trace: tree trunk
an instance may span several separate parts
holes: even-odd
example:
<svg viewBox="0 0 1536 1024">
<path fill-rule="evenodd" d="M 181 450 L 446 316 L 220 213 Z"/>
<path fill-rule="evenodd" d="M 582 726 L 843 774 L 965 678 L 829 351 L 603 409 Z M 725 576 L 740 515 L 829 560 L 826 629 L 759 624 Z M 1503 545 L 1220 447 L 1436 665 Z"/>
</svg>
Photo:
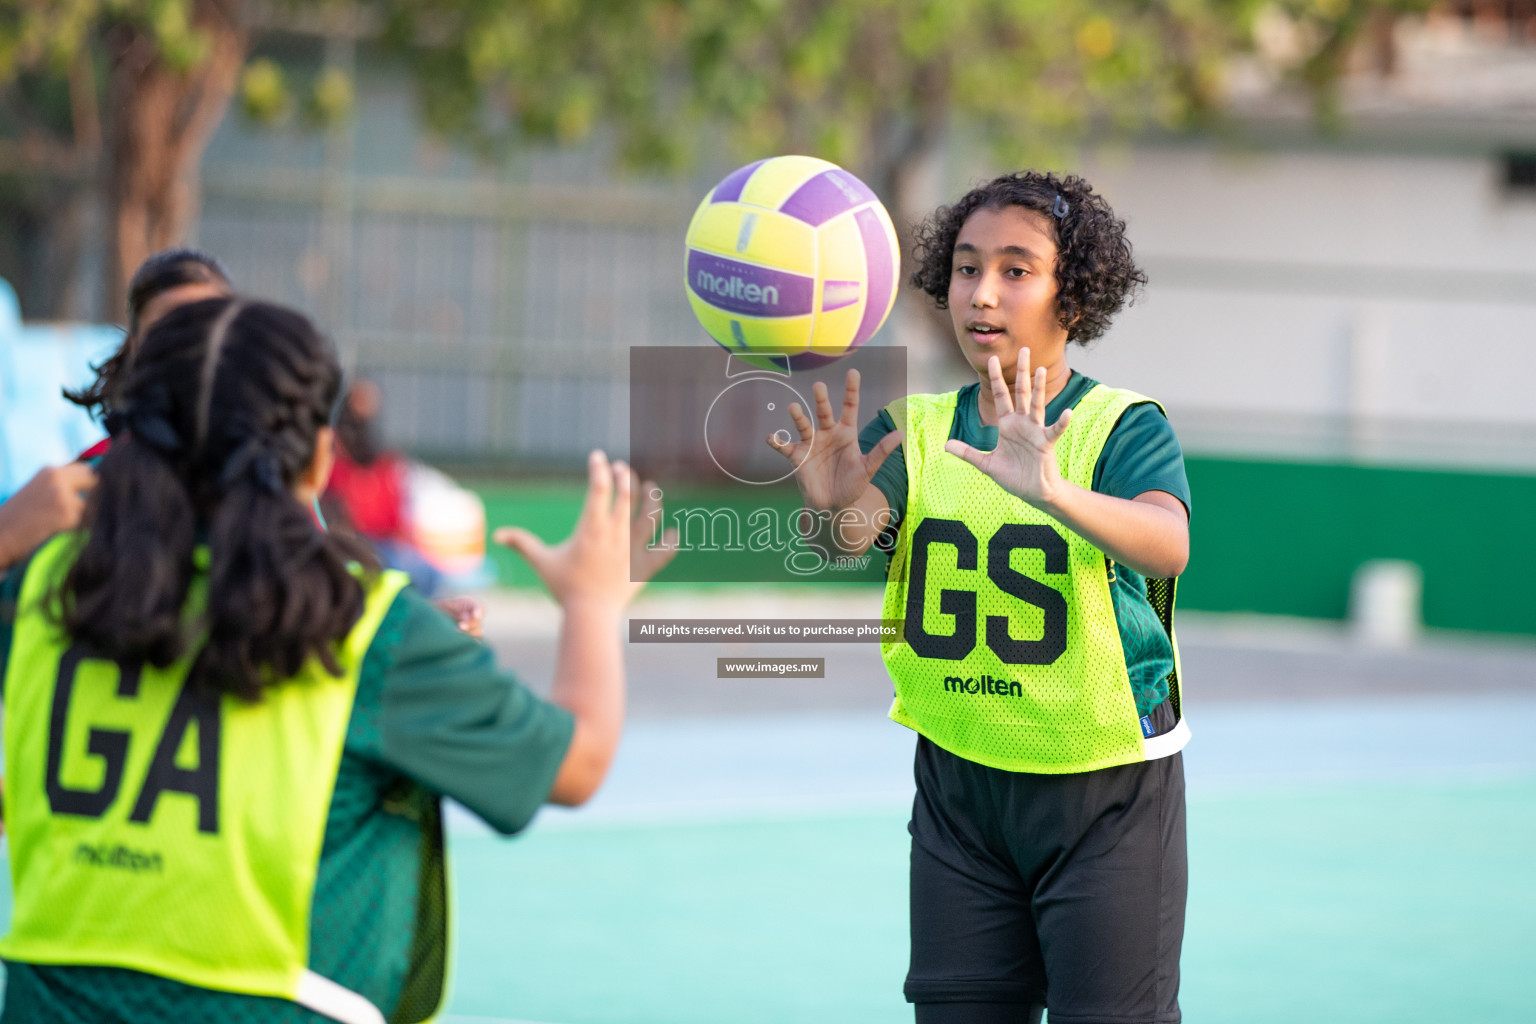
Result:
<svg viewBox="0 0 1536 1024">
<path fill-rule="evenodd" d="M 85 252 L 87 222 L 91 198 L 88 190 L 79 186 L 61 190 L 46 228 L 46 238 L 38 265 L 42 272 L 32 284 L 46 316 L 56 319 L 72 319 L 82 314 L 82 276 L 79 270 Z"/>
<path fill-rule="evenodd" d="M 226 111 L 247 52 L 249 35 L 240 18 L 240 0 L 196 0 L 192 23 L 204 36 L 207 48 L 199 63 L 180 71 L 165 63 L 152 36 L 137 27 L 119 26 L 108 41 L 111 68 L 105 117 L 107 226 L 110 233 L 104 319 L 121 319 L 125 308 L 128 281 L 144 258 L 157 250 L 183 243 L 200 205 L 198 170 L 206 144 Z"/>
<path fill-rule="evenodd" d="M 82 299 L 82 262 L 95 206 L 95 184 L 100 176 L 100 134 L 90 48 L 83 45 L 68 71 L 69 114 L 62 124 L 44 104 L 32 104 L 9 84 L 1 102 L 17 136 L 0 142 L 0 229 L 5 243 L 0 245 L 0 274 L 14 286 L 24 318 L 69 319 L 90 313 Z"/>
<path fill-rule="evenodd" d="M 922 187 L 921 178 L 943 143 L 949 119 L 949 67 L 942 59 L 919 70 L 914 80 L 915 100 L 900 110 L 892 109 L 874 119 L 872 185 L 887 200 L 901 251 L 902 277 L 893 316 L 897 318 L 897 341 L 908 350 L 908 372 L 911 388 L 924 392 L 937 387 L 967 367 L 954 342 L 948 313 L 936 308 L 929 296 L 910 285 L 910 274 L 916 269 L 913 259 L 914 228 L 931 214 L 934 198 Z"/>
</svg>

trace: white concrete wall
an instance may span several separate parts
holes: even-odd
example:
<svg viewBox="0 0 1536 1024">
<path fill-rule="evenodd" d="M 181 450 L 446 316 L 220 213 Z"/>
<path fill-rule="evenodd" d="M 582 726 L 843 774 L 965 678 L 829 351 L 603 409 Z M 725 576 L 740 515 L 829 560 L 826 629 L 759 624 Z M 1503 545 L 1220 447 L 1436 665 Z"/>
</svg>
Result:
<svg viewBox="0 0 1536 1024">
<path fill-rule="evenodd" d="M 1135 252 L 1153 280 L 1143 296 L 1091 350 L 1073 353 L 1074 366 L 1108 382 L 1134 387 L 1164 401 L 1191 452 L 1352 458 L 1360 461 L 1536 469 L 1536 200 L 1505 193 L 1497 159 L 1310 152 L 1237 155 L 1191 147 L 1137 150 L 1123 161 L 1086 165 L 1083 172 L 1127 220 Z"/>
</svg>

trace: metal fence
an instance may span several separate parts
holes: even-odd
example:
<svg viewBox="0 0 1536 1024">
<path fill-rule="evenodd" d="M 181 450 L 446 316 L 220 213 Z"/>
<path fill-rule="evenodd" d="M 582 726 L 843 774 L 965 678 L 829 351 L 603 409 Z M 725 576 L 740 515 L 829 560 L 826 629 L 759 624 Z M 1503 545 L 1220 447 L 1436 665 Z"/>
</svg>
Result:
<svg viewBox="0 0 1536 1024">
<path fill-rule="evenodd" d="M 384 391 L 384 428 L 389 443 L 420 455 L 457 461 L 493 461 L 521 468 L 570 465 L 595 444 L 623 452 L 628 432 L 628 347 L 687 343 L 703 337 L 681 288 L 683 233 L 701 189 L 693 185 L 521 183 L 462 176 L 368 175 L 330 161 L 309 169 L 246 167 L 215 163 L 207 169 L 198 242 L 224 258 L 241 289 L 308 310 L 333 335 L 352 373 L 376 381 Z"/>
</svg>

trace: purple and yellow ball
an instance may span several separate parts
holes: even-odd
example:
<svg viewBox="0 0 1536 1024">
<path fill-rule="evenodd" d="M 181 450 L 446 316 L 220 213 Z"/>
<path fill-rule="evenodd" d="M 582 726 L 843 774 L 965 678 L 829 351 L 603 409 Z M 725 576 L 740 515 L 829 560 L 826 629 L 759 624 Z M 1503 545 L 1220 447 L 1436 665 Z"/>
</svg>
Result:
<svg viewBox="0 0 1536 1024">
<path fill-rule="evenodd" d="M 894 303 L 900 275 L 899 247 L 890 217 L 874 193 L 857 177 L 829 162 L 808 156 L 782 156 L 754 162 L 731 173 L 706 196 L 692 218 L 686 237 L 686 287 L 691 306 L 706 331 L 726 350 L 753 361 L 764 360 L 782 368 L 807 369 L 833 362 L 869 340 L 884 322 Z"/>
</svg>

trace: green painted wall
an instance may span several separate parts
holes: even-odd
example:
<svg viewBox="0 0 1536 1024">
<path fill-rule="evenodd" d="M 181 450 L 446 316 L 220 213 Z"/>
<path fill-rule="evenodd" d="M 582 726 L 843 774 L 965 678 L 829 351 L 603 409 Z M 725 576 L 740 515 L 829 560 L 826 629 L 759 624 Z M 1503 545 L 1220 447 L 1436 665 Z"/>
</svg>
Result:
<svg viewBox="0 0 1536 1024">
<path fill-rule="evenodd" d="M 1346 616 L 1350 577 L 1359 564 L 1372 558 L 1400 558 L 1416 562 L 1424 572 L 1424 619 L 1432 627 L 1536 635 L 1536 476 L 1196 458 L 1186 460 L 1194 502 L 1191 565 L 1180 583 L 1180 607 L 1213 611 L 1244 611 L 1336 619 Z M 490 524 L 519 523 L 552 540 L 564 536 L 579 513 L 581 494 L 575 483 L 476 486 L 485 500 Z M 515 585 L 533 585 L 533 576 L 517 557 L 492 545 L 500 582 Z"/>
<path fill-rule="evenodd" d="M 1247 611 L 1330 618 L 1345 617 L 1351 574 L 1361 562 L 1375 558 L 1401 558 L 1417 563 L 1424 572 L 1424 619 L 1430 627 L 1536 634 L 1536 476 L 1191 458 L 1186 461 L 1194 503 L 1191 564 L 1179 587 L 1181 607 L 1218 611 Z"/>
<path fill-rule="evenodd" d="M 573 482 L 490 483 L 466 481 L 465 485 L 475 490 L 485 503 L 488 531 L 503 525 L 515 525 L 528 529 L 547 541 L 554 542 L 568 535 L 580 513 L 583 495 L 580 485 Z M 507 586 L 537 586 L 537 578 L 522 559 L 514 553 L 490 541 L 488 536 L 487 553 L 494 567 L 497 583 Z"/>
</svg>

